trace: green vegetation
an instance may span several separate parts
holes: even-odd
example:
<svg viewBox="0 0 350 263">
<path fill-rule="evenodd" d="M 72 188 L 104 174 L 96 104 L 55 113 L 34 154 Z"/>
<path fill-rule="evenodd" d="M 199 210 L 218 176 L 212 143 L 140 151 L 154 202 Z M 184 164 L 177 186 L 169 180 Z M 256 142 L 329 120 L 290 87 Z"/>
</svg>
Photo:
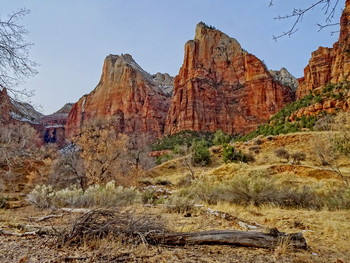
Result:
<svg viewBox="0 0 350 263">
<path fill-rule="evenodd" d="M 211 160 L 210 152 L 209 149 L 209 145 L 207 141 L 203 139 L 202 140 L 196 141 L 193 142 L 192 149 L 192 155 L 191 159 L 193 163 L 199 165 L 204 166 L 209 164 Z"/>
<path fill-rule="evenodd" d="M 256 130 L 246 135 L 242 136 L 237 139 L 239 141 L 246 141 L 256 137 L 259 135 L 265 135 L 263 136 L 274 135 L 292 133 L 300 131 L 305 128 L 312 130 L 318 119 L 323 117 L 327 114 L 324 112 L 322 112 L 317 115 L 311 116 L 302 116 L 301 118 L 297 118 L 292 122 L 287 118 L 300 109 L 314 104 L 321 103 L 326 99 L 330 99 L 343 100 L 346 94 L 350 88 L 350 81 L 344 81 L 336 84 L 331 83 L 326 85 L 322 90 L 316 90 L 312 92 L 300 99 L 287 105 L 282 109 L 270 118 L 267 124 L 263 124 L 258 126 Z"/>
<path fill-rule="evenodd" d="M 170 150 L 179 149 L 180 146 L 184 146 L 188 147 L 192 146 L 193 142 L 195 141 L 202 140 L 202 139 L 208 142 L 212 141 L 213 137 L 213 133 L 207 132 L 198 132 L 186 130 L 187 131 L 182 131 L 173 135 L 166 136 L 162 138 L 158 141 L 152 145 L 151 149 L 154 151 L 163 150 Z M 210 144 L 209 146 L 211 146 L 211 143 Z"/>
<path fill-rule="evenodd" d="M 235 151 L 234 147 L 230 145 L 224 145 L 223 150 L 222 156 L 223 160 L 225 163 L 232 162 L 247 162 L 251 160 L 251 157 L 250 157 L 246 155 L 241 151 Z"/>
<path fill-rule="evenodd" d="M 228 143 L 231 141 L 232 137 L 226 134 L 221 130 L 217 130 L 214 135 L 213 142 L 212 140 L 214 146 L 215 145 L 223 145 Z"/>
<path fill-rule="evenodd" d="M 156 165 L 159 165 L 173 158 L 173 155 L 171 154 L 165 154 L 158 156 L 155 161 Z"/>
</svg>

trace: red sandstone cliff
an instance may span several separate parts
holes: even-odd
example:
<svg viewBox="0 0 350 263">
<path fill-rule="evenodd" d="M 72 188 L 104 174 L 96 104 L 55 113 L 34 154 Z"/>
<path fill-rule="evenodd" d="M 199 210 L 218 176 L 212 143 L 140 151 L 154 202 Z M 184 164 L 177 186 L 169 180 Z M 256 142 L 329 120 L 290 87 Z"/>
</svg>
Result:
<svg viewBox="0 0 350 263">
<path fill-rule="evenodd" d="M 109 55 L 105 60 L 100 81 L 96 88 L 89 94 L 82 97 L 73 107 L 68 117 L 66 128 L 66 134 L 69 138 L 79 133 L 83 124 L 96 119 L 112 121 L 118 130 L 123 133 L 142 132 L 151 134 L 157 138 L 163 134 L 165 120 L 169 105 L 169 98 L 158 86 L 151 75 L 144 71 L 133 59 L 129 54 L 119 56 L 115 55 Z"/>
<path fill-rule="evenodd" d="M 340 33 L 339 40 L 334 44 L 332 48 L 320 47 L 315 51 L 313 52 L 308 64 L 304 70 L 304 77 L 299 79 L 299 87 L 297 91 L 297 96 L 300 98 L 309 93 L 309 91 L 323 86 L 330 82 L 332 83 L 336 83 L 343 80 L 350 80 L 350 0 L 346 0 L 346 5 L 340 20 Z"/>
<path fill-rule="evenodd" d="M 214 131 L 220 129 L 229 134 L 246 132 L 256 128 L 258 124 L 267 121 L 269 117 L 280 109 L 287 103 L 291 102 L 293 98 L 293 93 L 289 87 L 284 86 L 279 82 L 274 80 L 264 64 L 255 56 L 243 50 L 236 40 L 219 31 L 207 26 L 203 23 L 199 23 L 196 28 L 195 39 L 187 42 L 185 46 L 185 53 L 184 62 L 174 83 L 174 94 L 166 122 L 165 134 L 173 134 L 183 130 L 206 131 Z"/>
</svg>

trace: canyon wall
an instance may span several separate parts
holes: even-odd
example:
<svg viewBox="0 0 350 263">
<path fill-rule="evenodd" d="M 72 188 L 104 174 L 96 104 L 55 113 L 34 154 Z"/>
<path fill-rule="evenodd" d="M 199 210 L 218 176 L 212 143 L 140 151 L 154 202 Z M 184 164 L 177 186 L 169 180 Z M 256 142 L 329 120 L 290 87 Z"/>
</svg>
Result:
<svg viewBox="0 0 350 263">
<path fill-rule="evenodd" d="M 253 130 L 260 124 L 268 120 L 270 116 L 294 99 L 294 92 L 287 86 L 274 79 L 262 61 L 255 56 L 242 49 L 238 41 L 215 29 L 200 22 L 196 28 L 195 39 L 187 42 L 185 46 L 185 54 L 184 61 L 179 73 L 174 82 L 174 93 L 166 122 L 165 134 L 173 134 L 183 130 L 206 131 L 214 131 L 220 129 L 226 133 L 231 134 L 243 133 Z"/>
</svg>

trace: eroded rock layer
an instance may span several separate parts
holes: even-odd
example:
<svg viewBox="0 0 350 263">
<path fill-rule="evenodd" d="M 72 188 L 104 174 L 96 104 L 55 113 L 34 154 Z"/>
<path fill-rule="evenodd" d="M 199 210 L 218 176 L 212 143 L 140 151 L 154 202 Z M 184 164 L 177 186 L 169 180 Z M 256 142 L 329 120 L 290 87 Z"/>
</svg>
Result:
<svg viewBox="0 0 350 263">
<path fill-rule="evenodd" d="M 174 93 L 170 109 L 167 118 L 165 130 L 165 134 L 173 134 L 183 130 L 206 131 L 214 131 L 220 129 L 229 134 L 233 134 L 245 132 L 252 130 L 259 124 L 268 120 L 271 115 L 293 100 L 293 91 L 288 87 L 273 79 L 263 62 L 253 55 L 243 50 L 236 40 L 217 30 L 200 22 L 196 28 L 195 39 L 187 42 L 185 46 L 185 53 L 184 62 L 174 82 Z"/>
</svg>

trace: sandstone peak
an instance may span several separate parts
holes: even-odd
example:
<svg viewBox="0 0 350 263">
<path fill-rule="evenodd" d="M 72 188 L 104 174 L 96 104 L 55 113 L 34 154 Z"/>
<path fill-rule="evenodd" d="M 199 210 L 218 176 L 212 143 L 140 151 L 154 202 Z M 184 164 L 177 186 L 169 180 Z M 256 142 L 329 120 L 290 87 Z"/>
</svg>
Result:
<svg viewBox="0 0 350 263">
<path fill-rule="evenodd" d="M 262 61 L 250 53 L 243 51 L 238 41 L 217 30 L 200 22 L 196 28 L 196 34 L 195 39 L 186 43 L 184 61 L 179 73 L 174 82 L 174 94 L 167 118 L 165 130 L 165 134 L 173 134 L 183 130 L 206 131 L 214 131 L 220 129 L 226 133 L 231 134 L 246 132 L 255 128 L 259 124 L 269 119 L 269 117 L 293 99 L 293 91 L 288 87 L 273 79 Z"/>
<path fill-rule="evenodd" d="M 100 81 L 96 88 L 89 94 L 82 97 L 73 107 L 68 117 L 67 126 L 67 133 L 69 138 L 79 133 L 84 124 L 95 119 L 99 119 L 111 121 L 119 132 L 127 133 L 140 132 L 149 133 L 157 137 L 161 136 L 164 128 L 165 117 L 169 107 L 169 98 L 154 80 L 152 76 L 141 68 L 129 54 L 124 54 L 120 55 L 110 55 L 105 58 Z"/>
<path fill-rule="evenodd" d="M 220 46 L 217 48 L 225 49 L 229 47 L 227 46 L 231 46 L 231 49 L 235 52 L 241 52 L 242 50 L 241 46 L 237 40 L 233 38 L 230 37 L 224 33 L 212 26 L 209 26 L 203 22 L 201 22 L 196 25 L 195 36 L 194 40 L 206 42 L 211 40 L 209 39 L 220 39 Z"/>
</svg>

